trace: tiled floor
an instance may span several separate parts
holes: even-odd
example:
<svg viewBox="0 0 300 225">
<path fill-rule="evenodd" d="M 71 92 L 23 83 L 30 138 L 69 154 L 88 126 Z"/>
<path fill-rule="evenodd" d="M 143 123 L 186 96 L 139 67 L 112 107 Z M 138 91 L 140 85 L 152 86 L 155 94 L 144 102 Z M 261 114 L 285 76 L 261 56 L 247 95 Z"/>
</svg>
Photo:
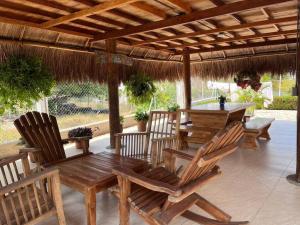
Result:
<svg viewBox="0 0 300 225">
<path fill-rule="evenodd" d="M 296 126 L 295 122 L 283 121 L 275 121 L 271 128 L 271 134 L 272 140 L 268 142 L 261 142 L 261 149 L 257 151 L 241 149 L 225 159 L 219 164 L 224 174 L 209 183 L 199 191 L 200 194 L 233 216 L 233 220 L 249 220 L 251 225 L 300 225 L 300 187 L 289 184 L 286 180 L 287 175 L 295 172 L 295 144 Z M 85 225 L 85 219 L 84 200 L 82 195 L 64 187 L 63 190 L 63 196 L 65 213 L 68 225 Z M 106 191 L 97 195 L 97 224 L 106 225 L 115 225 L 119 224 L 118 213 L 118 202 L 116 198 Z M 108 136 L 104 136 L 92 142 L 91 149 L 95 152 L 104 151 L 108 143 Z M 137 214 L 131 213 L 131 225 L 143 225 L 144 223 Z M 178 225 L 192 225 L 194 223 L 182 218 L 178 218 L 171 224 Z M 42 225 L 52 225 L 57 224 L 56 219 L 51 219 L 47 222 Z"/>
</svg>

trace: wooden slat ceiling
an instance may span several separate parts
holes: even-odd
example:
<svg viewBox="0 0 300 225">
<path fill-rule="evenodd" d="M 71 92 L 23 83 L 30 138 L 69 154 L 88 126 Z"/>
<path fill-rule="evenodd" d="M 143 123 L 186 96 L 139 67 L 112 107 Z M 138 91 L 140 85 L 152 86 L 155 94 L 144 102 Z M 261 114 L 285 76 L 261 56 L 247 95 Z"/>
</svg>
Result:
<svg viewBox="0 0 300 225">
<path fill-rule="evenodd" d="M 179 59 L 176 55 L 181 55 L 184 49 L 189 51 L 201 59 L 201 53 L 220 51 L 224 56 L 228 50 L 251 48 L 255 53 L 255 48 L 262 46 L 275 46 L 295 43 L 296 37 L 296 23 L 297 17 L 296 0 L 143 0 L 104 0 L 0 0 L 0 23 L 21 27 L 19 41 L 32 41 L 39 43 L 38 39 L 31 39 L 30 34 L 24 35 L 26 29 L 36 30 L 41 29 L 46 33 L 51 32 L 58 33 L 52 41 L 48 41 L 47 44 L 62 47 L 64 37 L 73 40 L 69 36 L 73 37 L 74 43 L 70 41 L 69 45 L 88 50 L 100 48 L 106 39 L 116 39 L 120 45 L 122 50 L 125 54 L 132 55 L 139 51 L 139 56 L 157 58 L 162 53 L 165 59 Z M 10 38 L 0 30 L 0 37 L 8 39 Z M 158 51 L 157 55 L 151 52 Z M 11 38 L 16 41 L 15 37 Z"/>
</svg>

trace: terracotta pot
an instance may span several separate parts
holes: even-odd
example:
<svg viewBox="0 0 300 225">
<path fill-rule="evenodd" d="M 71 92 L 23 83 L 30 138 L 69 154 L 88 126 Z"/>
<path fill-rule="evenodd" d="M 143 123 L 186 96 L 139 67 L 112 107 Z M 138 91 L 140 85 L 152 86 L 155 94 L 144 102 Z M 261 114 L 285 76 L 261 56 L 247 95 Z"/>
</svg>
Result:
<svg viewBox="0 0 300 225">
<path fill-rule="evenodd" d="M 172 121 L 176 120 L 177 112 L 170 112 L 169 118 L 169 122 L 174 122 Z"/>
<path fill-rule="evenodd" d="M 89 140 L 76 140 L 75 143 L 76 149 L 84 149 L 86 147 L 87 150 L 89 147 Z"/>
<path fill-rule="evenodd" d="M 137 121 L 138 132 L 145 132 L 146 130 L 147 125 L 147 121 Z"/>
</svg>

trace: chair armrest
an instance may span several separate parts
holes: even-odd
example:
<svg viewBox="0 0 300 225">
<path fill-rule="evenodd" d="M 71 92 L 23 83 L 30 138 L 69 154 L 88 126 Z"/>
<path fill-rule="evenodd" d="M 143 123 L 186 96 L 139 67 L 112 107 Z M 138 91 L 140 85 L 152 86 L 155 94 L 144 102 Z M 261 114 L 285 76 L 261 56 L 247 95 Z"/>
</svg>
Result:
<svg viewBox="0 0 300 225">
<path fill-rule="evenodd" d="M 116 137 L 120 137 L 134 135 L 147 135 L 150 133 L 148 132 L 132 132 L 130 133 L 119 133 L 115 134 Z"/>
<path fill-rule="evenodd" d="M 183 152 L 181 151 L 176 150 L 168 148 L 167 148 L 163 150 L 165 154 L 166 153 L 170 153 L 168 154 L 174 155 L 179 158 L 191 161 L 192 160 L 194 156 Z"/>
<path fill-rule="evenodd" d="M 159 181 L 148 178 L 140 174 L 135 173 L 133 170 L 122 167 L 118 167 L 113 169 L 113 174 L 129 180 L 131 182 L 139 185 L 153 191 L 170 194 L 170 195 L 175 196 L 179 196 L 181 195 L 181 191 L 175 186 Z"/>
<path fill-rule="evenodd" d="M 30 185 L 36 181 L 45 179 L 46 178 L 55 176 L 59 177 L 59 170 L 56 168 L 51 168 L 53 169 L 48 169 L 32 175 L 30 175 L 23 179 L 8 185 L 0 189 L 0 196 L 2 196 L 6 194 L 16 190 Z"/>
<path fill-rule="evenodd" d="M 41 153 L 41 149 L 39 148 L 35 148 L 31 147 L 33 148 L 27 147 L 23 148 L 22 147 L 19 151 L 20 154 L 25 153 Z"/>
</svg>

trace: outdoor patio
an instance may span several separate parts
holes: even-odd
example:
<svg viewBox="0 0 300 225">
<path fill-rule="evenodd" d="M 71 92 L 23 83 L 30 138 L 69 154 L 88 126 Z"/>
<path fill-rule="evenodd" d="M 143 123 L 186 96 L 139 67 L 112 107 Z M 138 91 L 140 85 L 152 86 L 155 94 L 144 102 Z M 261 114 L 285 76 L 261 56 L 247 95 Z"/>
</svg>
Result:
<svg viewBox="0 0 300 225">
<path fill-rule="evenodd" d="M 251 225 L 300 225 L 300 217 L 299 213 L 300 207 L 300 189 L 296 186 L 289 184 L 285 177 L 295 171 L 295 160 L 296 124 L 294 121 L 282 120 L 277 120 L 272 125 L 270 131 L 272 139 L 270 142 L 261 141 L 261 150 L 252 150 L 240 149 L 233 154 L 227 157 L 220 163 L 220 167 L 223 174 L 215 179 L 199 190 L 200 194 L 233 216 L 233 220 L 249 220 Z M 65 215 L 69 225 L 85 224 L 85 211 L 83 195 L 63 186 L 63 196 Z M 110 193 L 106 191 L 97 195 L 97 224 L 106 225 L 119 225 L 118 199 Z M 105 148 L 109 143 L 109 135 L 104 135 L 93 140 L 91 144 L 91 150 L 95 153 L 103 151 L 109 151 Z M 145 224 L 141 218 L 131 211 L 131 224 L 136 225 Z M 182 224 L 187 225 L 196 224 L 179 216 L 172 224 Z M 56 224 L 56 217 L 40 224 L 47 225 Z M 69 154 L 76 153 L 71 147 Z M 125 132 L 133 130 L 135 128 L 129 128 Z"/>
</svg>

